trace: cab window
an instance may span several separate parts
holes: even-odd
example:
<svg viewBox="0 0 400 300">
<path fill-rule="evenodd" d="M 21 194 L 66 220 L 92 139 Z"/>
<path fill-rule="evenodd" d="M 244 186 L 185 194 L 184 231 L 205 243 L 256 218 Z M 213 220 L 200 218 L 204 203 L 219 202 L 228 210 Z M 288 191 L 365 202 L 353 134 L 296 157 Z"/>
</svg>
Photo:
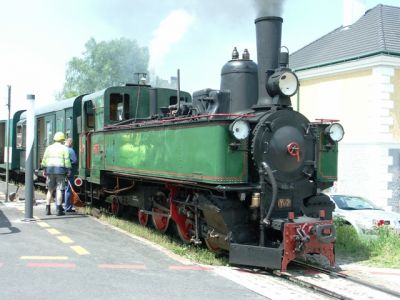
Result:
<svg viewBox="0 0 400 300">
<path fill-rule="evenodd" d="M 84 109 L 86 117 L 86 128 L 89 129 L 94 129 L 95 125 L 95 120 L 93 103 L 91 100 L 84 102 Z"/>
<path fill-rule="evenodd" d="M 116 122 L 120 121 L 127 120 L 130 118 L 129 103 L 129 95 L 125 94 L 111 94 L 110 97 L 110 111 L 109 115 L 110 117 L 110 121 L 116 121 Z"/>
</svg>

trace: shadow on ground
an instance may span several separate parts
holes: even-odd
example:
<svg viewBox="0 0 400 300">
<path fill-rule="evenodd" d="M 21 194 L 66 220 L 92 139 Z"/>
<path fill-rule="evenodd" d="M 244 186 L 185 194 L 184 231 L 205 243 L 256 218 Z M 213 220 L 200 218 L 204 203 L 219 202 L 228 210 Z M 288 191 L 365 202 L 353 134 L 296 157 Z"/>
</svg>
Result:
<svg viewBox="0 0 400 300">
<path fill-rule="evenodd" d="M 8 234 L 19 233 L 20 231 L 18 228 L 14 227 L 6 216 L 0 208 L 0 235 Z"/>
</svg>

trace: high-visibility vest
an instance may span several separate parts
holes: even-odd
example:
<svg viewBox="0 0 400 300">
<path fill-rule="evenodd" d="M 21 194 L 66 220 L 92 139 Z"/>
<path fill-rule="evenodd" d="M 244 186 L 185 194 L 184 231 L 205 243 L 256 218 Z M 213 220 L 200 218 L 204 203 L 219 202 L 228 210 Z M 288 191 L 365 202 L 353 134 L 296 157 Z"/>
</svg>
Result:
<svg viewBox="0 0 400 300">
<path fill-rule="evenodd" d="M 71 163 L 68 148 L 64 145 L 59 142 L 55 142 L 46 148 L 42 161 L 42 166 L 46 168 L 46 172 L 49 174 L 67 174 L 67 169 L 71 169 Z"/>
</svg>

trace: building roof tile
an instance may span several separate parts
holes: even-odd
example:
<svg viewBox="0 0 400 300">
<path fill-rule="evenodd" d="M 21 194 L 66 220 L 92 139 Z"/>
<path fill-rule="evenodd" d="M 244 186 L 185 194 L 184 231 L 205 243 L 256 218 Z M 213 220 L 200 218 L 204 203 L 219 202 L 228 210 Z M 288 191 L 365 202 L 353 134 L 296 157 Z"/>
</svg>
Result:
<svg viewBox="0 0 400 300">
<path fill-rule="evenodd" d="M 296 70 L 299 70 L 346 61 L 379 54 L 400 55 L 400 7 L 391 6 L 379 4 L 366 12 L 360 19 L 351 25 L 346 27 L 341 26 L 307 45 L 295 52 L 290 57 L 290 67 Z"/>
</svg>

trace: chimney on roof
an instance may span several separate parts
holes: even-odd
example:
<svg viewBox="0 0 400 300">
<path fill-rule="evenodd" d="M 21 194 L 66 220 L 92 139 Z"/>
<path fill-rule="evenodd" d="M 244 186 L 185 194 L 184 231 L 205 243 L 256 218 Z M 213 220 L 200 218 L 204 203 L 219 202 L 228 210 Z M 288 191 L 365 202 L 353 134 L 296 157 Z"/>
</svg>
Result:
<svg viewBox="0 0 400 300">
<path fill-rule="evenodd" d="M 345 28 L 351 25 L 356 21 L 363 15 L 364 15 L 366 8 L 365 0 L 343 0 L 343 22 L 342 26 Z"/>
</svg>

